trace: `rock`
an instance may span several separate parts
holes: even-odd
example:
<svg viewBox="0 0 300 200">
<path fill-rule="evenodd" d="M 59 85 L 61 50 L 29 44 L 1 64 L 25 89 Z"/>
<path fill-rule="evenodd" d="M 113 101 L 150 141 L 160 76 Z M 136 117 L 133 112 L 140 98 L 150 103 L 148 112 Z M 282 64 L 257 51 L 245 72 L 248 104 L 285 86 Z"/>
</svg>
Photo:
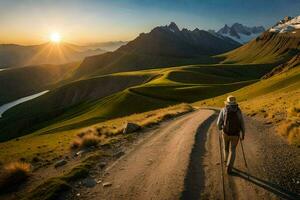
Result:
<svg viewBox="0 0 300 200">
<path fill-rule="evenodd" d="M 75 195 L 79 197 L 80 195 L 80 193 L 78 193 Z"/>
<path fill-rule="evenodd" d="M 140 129 L 142 128 L 138 125 L 134 123 L 128 122 L 125 124 L 125 127 L 123 131 L 123 134 L 129 134 L 135 132 Z"/>
<path fill-rule="evenodd" d="M 106 162 L 100 162 L 99 166 L 100 168 L 104 168 L 107 164 Z"/>
<path fill-rule="evenodd" d="M 67 162 L 65 159 L 63 159 L 58 161 L 57 161 L 54 166 L 56 168 L 60 167 L 68 163 Z"/>
<path fill-rule="evenodd" d="M 105 182 L 104 184 L 103 182 L 103 187 L 108 187 L 112 186 L 112 183 L 110 182 Z"/>
<path fill-rule="evenodd" d="M 74 155 L 79 156 L 81 156 L 83 154 L 87 152 L 87 151 L 88 150 L 84 149 L 79 151 Z"/>
<path fill-rule="evenodd" d="M 90 177 L 87 178 L 82 181 L 82 183 L 85 187 L 89 187 L 90 188 L 94 187 L 97 183 L 95 180 Z"/>
<path fill-rule="evenodd" d="M 100 178 L 97 182 L 97 184 L 103 183 L 102 182 L 102 180 Z"/>
</svg>

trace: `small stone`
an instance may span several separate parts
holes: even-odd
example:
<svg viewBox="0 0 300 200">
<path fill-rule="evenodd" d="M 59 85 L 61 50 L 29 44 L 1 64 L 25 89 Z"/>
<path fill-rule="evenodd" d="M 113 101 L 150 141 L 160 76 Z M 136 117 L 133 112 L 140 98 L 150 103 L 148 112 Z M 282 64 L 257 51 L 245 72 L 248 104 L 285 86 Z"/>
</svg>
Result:
<svg viewBox="0 0 300 200">
<path fill-rule="evenodd" d="M 103 183 L 102 182 L 102 180 L 100 178 L 97 182 L 97 184 Z"/>
<path fill-rule="evenodd" d="M 78 193 L 75 195 L 79 197 L 80 195 L 80 193 Z"/>
<path fill-rule="evenodd" d="M 104 168 L 107 164 L 106 162 L 100 162 L 99 166 L 100 168 Z"/>
<path fill-rule="evenodd" d="M 104 184 L 103 182 L 103 187 L 108 187 L 112 186 L 112 183 L 110 182 L 105 182 Z"/>
<path fill-rule="evenodd" d="M 81 156 L 83 154 L 87 152 L 88 151 L 84 149 L 79 151 L 74 155 L 78 156 Z"/>
<path fill-rule="evenodd" d="M 58 161 L 57 161 L 54 166 L 56 168 L 60 167 L 68 163 L 67 162 L 65 159 L 63 159 Z"/>
</svg>

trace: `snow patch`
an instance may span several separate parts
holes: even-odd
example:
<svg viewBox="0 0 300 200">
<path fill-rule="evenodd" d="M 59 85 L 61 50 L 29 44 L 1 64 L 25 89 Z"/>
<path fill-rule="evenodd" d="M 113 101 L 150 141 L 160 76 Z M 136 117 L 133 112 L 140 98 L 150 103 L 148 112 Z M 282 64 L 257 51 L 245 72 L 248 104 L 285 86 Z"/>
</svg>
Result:
<svg viewBox="0 0 300 200">
<path fill-rule="evenodd" d="M 269 32 L 274 32 L 281 33 L 292 32 L 298 29 L 300 29 L 300 16 L 296 16 L 298 17 L 295 17 L 285 22 L 282 21 L 280 22 L 276 25 L 270 29 L 269 28 Z"/>
</svg>

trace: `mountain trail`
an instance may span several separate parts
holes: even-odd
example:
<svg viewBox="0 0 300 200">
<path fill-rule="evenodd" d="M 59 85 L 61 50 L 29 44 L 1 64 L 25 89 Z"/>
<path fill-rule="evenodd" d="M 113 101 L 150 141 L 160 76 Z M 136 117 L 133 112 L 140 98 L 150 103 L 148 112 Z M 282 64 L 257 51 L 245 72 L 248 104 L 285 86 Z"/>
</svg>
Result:
<svg viewBox="0 0 300 200">
<path fill-rule="evenodd" d="M 201 109 L 192 113 L 183 116 L 164 124 L 142 140 L 134 148 L 108 167 L 104 175 L 97 178 L 103 182 L 92 188 L 81 188 L 78 192 L 80 199 L 99 199 L 114 200 L 118 199 L 143 200 L 179 199 L 183 200 L 198 199 L 223 199 L 223 192 L 221 174 L 221 165 L 219 149 L 219 133 L 215 125 L 215 121 L 217 117 L 217 112 L 212 109 Z M 287 172 L 277 176 L 273 176 L 265 171 L 280 167 L 284 169 L 284 163 L 277 163 L 277 166 L 271 163 L 271 159 L 266 161 L 265 153 L 269 155 L 270 151 L 266 151 L 264 147 L 271 147 L 265 143 L 274 141 L 268 137 L 277 137 L 269 135 L 261 134 L 255 123 L 246 123 L 247 133 L 245 141 L 243 142 L 249 169 L 249 174 L 245 166 L 241 150 L 240 144 L 238 145 L 236 162 L 234 167 L 234 173 L 230 176 L 224 173 L 225 191 L 225 199 L 299 199 L 296 193 L 299 192 L 299 185 L 294 187 L 289 187 L 289 182 L 281 178 L 291 173 Z M 295 162 L 294 171 L 298 174 L 297 162 Z M 294 153 L 299 155 L 299 150 L 293 149 Z M 73 199 L 79 199 L 75 195 Z"/>
</svg>

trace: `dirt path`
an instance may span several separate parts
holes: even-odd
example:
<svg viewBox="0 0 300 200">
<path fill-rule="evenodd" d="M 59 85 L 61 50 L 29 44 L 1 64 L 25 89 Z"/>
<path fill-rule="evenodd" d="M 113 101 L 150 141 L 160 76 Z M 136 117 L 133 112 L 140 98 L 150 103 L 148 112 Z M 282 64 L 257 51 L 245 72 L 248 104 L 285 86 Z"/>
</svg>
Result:
<svg viewBox="0 0 300 200">
<path fill-rule="evenodd" d="M 100 177 L 104 183 L 109 181 L 112 185 L 104 188 L 101 183 L 93 188 L 85 188 L 89 191 L 79 191 L 80 195 L 79 199 L 104 199 L 108 200 L 121 199 L 153 200 L 170 199 L 194 200 L 199 199 L 223 199 L 218 133 L 215 127 L 215 121 L 217 114 L 212 110 L 200 110 L 193 113 L 183 116 L 164 125 L 156 130 L 141 142 L 136 145 L 133 149 L 107 168 L 104 177 Z M 247 125 L 247 137 L 244 143 L 244 147 L 247 154 L 247 158 L 250 171 L 249 179 L 247 173 L 239 146 L 238 145 L 237 159 L 233 176 L 224 175 L 226 199 L 297 199 L 295 195 L 268 181 L 268 176 L 263 169 L 265 164 L 261 146 L 263 145 L 261 140 L 257 139 L 257 129 L 251 125 Z"/>
</svg>

